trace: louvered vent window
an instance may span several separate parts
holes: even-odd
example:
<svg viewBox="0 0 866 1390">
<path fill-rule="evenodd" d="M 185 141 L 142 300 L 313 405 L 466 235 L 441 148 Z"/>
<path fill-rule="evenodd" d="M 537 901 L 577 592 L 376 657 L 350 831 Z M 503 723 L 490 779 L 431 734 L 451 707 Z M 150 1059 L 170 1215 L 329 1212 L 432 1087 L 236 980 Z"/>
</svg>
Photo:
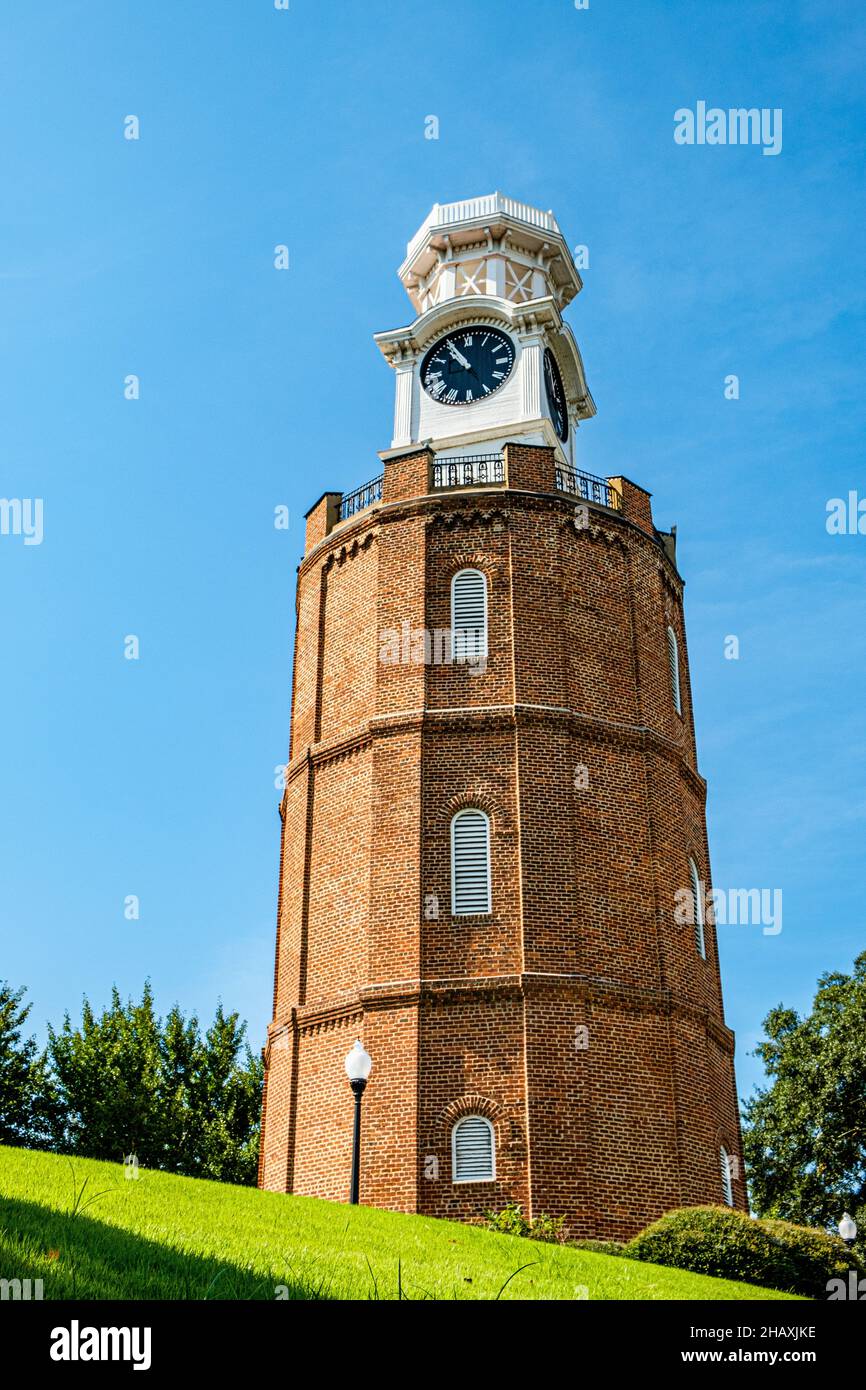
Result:
<svg viewBox="0 0 866 1390">
<path fill-rule="evenodd" d="M 703 903 L 700 880 L 697 868 L 693 860 L 689 860 L 689 867 L 694 907 L 694 927 L 696 945 L 699 955 L 706 960 L 706 953 Z"/>
<path fill-rule="evenodd" d="M 682 714 L 680 683 L 678 647 L 677 637 L 671 626 L 667 626 L 667 638 L 668 654 L 674 707 L 677 713 Z"/>
<path fill-rule="evenodd" d="M 452 660 L 458 663 L 471 663 L 483 661 L 487 656 L 487 586 L 485 576 L 479 570 L 465 569 L 455 575 L 452 582 L 452 607 L 451 618 L 452 640 Z"/>
<path fill-rule="evenodd" d="M 722 1189 L 725 1203 L 732 1208 L 734 1204 L 733 1195 L 731 1165 L 729 1155 L 723 1146 L 720 1150 L 720 1158 L 722 1182 Z"/>
<path fill-rule="evenodd" d="M 458 1121 L 452 1132 L 452 1179 L 453 1183 L 493 1181 L 495 1177 L 495 1144 L 492 1124 L 485 1117 L 471 1114 Z"/>
<path fill-rule="evenodd" d="M 476 809 L 467 809 L 459 812 L 453 818 L 451 827 L 452 847 L 452 915 L 483 914 L 491 912 L 490 847 L 489 819 L 483 811 Z"/>
</svg>

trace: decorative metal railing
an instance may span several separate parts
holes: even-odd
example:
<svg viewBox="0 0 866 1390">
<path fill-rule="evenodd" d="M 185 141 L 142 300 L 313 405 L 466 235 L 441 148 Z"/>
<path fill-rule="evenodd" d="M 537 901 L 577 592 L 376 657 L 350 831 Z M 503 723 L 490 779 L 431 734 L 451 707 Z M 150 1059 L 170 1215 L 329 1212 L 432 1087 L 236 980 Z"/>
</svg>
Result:
<svg viewBox="0 0 866 1390">
<path fill-rule="evenodd" d="M 492 483 L 503 483 L 505 479 L 505 467 L 502 453 L 465 456 L 444 459 L 434 462 L 432 472 L 432 485 L 434 489 L 453 487 L 476 486 Z"/>
<path fill-rule="evenodd" d="M 382 500 L 383 474 L 351 492 L 343 496 L 340 504 L 339 517 L 340 522 L 371 506 L 374 502 Z"/>
<path fill-rule="evenodd" d="M 587 501 L 595 502 L 617 511 L 623 511 L 623 500 L 621 494 L 608 479 L 557 465 L 555 469 L 555 485 L 557 490 L 579 497 Z"/>
</svg>

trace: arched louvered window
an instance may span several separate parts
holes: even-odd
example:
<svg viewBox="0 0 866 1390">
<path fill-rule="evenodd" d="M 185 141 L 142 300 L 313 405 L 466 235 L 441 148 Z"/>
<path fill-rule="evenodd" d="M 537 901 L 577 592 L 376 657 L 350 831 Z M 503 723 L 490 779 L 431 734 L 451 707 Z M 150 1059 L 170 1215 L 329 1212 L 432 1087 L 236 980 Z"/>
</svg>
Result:
<svg viewBox="0 0 866 1390">
<path fill-rule="evenodd" d="M 490 1121 L 480 1115 L 468 1115 L 459 1120 L 452 1130 L 452 1183 L 495 1181 L 495 1141 L 493 1127 Z"/>
<path fill-rule="evenodd" d="M 452 660 L 456 663 L 477 663 L 487 659 L 487 583 L 483 572 L 473 569 L 463 569 L 454 575 L 452 582 L 451 622 L 452 640 Z"/>
<path fill-rule="evenodd" d="M 706 950 L 704 924 L 704 907 L 700 879 L 695 862 L 689 859 L 689 868 L 694 908 L 694 927 L 696 947 L 700 956 L 706 960 Z"/>
<path fill-rule="evenodd" d="M 674 708 L 678 714 L 682 714 L 678 644 L 676 635 L 672 627 L 667 626 L 667 646 Z"/>
<path fill-rule="evenodd" d="M 491 912 L 490 831 L 488 816 L 479 809 L 469 808 L 457 812 L 451 823 L 452 885 L 452 915 L 485 914 Z"/>
<path fill-rule="evenodd" d="M 734 1204 L 732 1183 L 731 1162 L 730 1157 L 725 1147 L 720 1147 L 720 1160 L 722 1183 L 722 1189 L 725 1203 L 732 1208 Z"/>
</svg>

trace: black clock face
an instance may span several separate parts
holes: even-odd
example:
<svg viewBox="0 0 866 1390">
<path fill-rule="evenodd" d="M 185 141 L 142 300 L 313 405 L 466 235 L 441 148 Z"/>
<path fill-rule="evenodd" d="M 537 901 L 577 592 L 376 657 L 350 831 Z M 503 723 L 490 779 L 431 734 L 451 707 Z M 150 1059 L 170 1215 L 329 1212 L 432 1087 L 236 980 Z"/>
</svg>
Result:
<svg viewBox="0 0 866 1390">
<path fill-rule="evenodd" d="M 515 351 L 512 341 L 502 332 L 496 329 L 482 326 L 461 328 L 446 335 L 428 351 L 421 366 L 421 381 L 428 394 L 439 403 L 454 406 L 466 406 L 486 398 L 500 388 L 508 378 L 514 365 Z"/>
<path fill-rule="evenodd" d="M 556 359 L 550 349 L 545 349 L 544 358 L 544 376 L 548 405 L 557 434 L 562 442 L 567 442 L 569 429 L 568 413 L 563 385 Z"/>
</svg>

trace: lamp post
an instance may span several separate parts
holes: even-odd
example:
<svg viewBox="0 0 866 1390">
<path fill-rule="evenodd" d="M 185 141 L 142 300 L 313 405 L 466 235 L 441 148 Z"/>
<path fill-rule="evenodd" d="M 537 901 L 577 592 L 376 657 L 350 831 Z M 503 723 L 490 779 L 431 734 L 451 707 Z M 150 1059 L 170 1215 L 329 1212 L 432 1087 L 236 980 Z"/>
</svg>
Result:
<svg viewBox="0 0 866 1390">
<path fill-rule="evenodd" d="M 345 1069 L 355 1101 L 350 1198 L 350 1204 L 359 1204 L 360 1157 L 360 1133 L 361 1101 L 372 1067 L 372 1060 L 358 1039 L 345 1058 Z"/>
<path fill-rule="evenodd" d="M 850 1250 L 856 1240 L 857 1230 L 857 1224 L 849 1213 L 845 1212 L 838 1224 L 839 1234 Z"/>
</svg>

